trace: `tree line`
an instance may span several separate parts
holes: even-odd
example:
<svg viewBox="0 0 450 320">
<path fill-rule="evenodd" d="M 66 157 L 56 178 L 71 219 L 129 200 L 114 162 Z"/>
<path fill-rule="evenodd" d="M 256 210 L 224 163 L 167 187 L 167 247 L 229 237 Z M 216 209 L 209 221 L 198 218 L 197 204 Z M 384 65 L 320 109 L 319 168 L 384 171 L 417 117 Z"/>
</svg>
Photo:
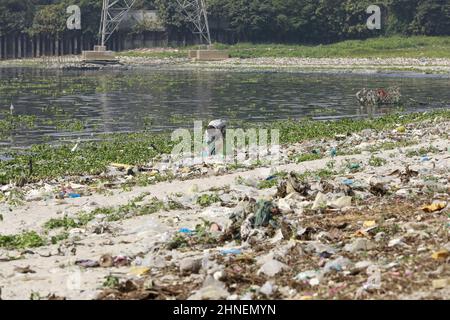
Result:
<svg viewBox="0 0 450 320">
<path fill-rule="evenodd" d="M 450 35 L 450 0 L 381 0 L 376 2 L 372 0 L 206 0 L 208 9 L 213 39 L 217 39 L 218 34 L 225 34 L 235 42 L 241 41 L 295 43 L 327 43 L 350 39 L 364 39 L 369 37 L 387 35 Z M 45 34 L 54 37 L 63 37 L 71 33 L 78 32 L 90 37 L 96 37 L 99 28 L 102 0 L 0 0 L 0 36 L 14 34 L 27 34 L 31 36 L 38 34 Z M 156 9 L 169 34 L 175 35 L 190 32 L 190 27 L 175 0 L 137 0 L 135 8 Z M 76 4 L 82 9 L 82 31 L 71 31 L 66 29 L 66 7 Z M 380 30 L 369 30 L 365 24 L 369 16 L 366 12 L 367 7 L 374 4 L 381 7 L 382 26 Z"/>
</svg>

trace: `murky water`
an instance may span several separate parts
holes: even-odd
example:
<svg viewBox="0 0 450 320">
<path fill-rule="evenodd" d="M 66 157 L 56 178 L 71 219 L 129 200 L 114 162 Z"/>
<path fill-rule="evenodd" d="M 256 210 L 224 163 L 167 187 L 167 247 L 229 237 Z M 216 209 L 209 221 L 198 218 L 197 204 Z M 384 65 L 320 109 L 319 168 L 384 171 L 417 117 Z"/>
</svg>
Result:
<svg viewBox="0 0 450 320">
<path fill-rule="evenodd" d="M 411 111 L 450 107 L 450 81 L 448 77 L 434 76 L 350 75 L 284 73 L 251 73 L 178 71 L 147 68 L 139 70 L 86 72 L 48 70 L 33 68 L 2 68 L 0 72 L 0 110 L 7 113 L 12 100 L 16 114 L 36 116 L 36 128 L 16 130 L 5 137 L 0 137 L 0 146 L 25 146 L 32 143 L 60 141 L 64 139 L 89 138 L 95 133 L 146 130 L 159 131 L 182 127 L 192 127 L 194 119 L 206 121 L 218 117 L 226 118 L 237 124 L 241 121 L 269 121 L 281 119 L 308 117 L 325 118 L 367 116 L 394 111 L 394 107 L 385 107 L 374 110 L 359 107 L 354 94 L 363 87 L 371 88 L 399 86 L 405 99 L 404 111 Z"/>
</svg>

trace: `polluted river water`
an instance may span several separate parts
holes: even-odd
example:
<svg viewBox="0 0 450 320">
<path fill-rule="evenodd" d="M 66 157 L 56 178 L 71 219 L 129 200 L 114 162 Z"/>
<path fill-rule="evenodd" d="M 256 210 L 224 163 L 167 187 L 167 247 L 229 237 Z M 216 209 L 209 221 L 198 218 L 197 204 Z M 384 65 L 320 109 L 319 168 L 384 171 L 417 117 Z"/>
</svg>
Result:
<svg viewBox="0 0 450 320">
<path fill-rule="evenodd" d="M 286 119 L 311 118 L 320 120 L 347 117 L 368 117 L 398 111 L 411 112 L 429 110 L 437 108 L 448 108 L 450 104 L 450 78 L 437 75 L 378 74 L 374 75 L 285 73 L 281 72 L 229 72 L 223 71 L 205 72 L 151 68 L 143 68 L 127 70 L 75 71 L 52 70 L 41 68 L 29 68 L 12 67 L 0 69 L 0 120 L 8 114 L 12 102 L 16 115 L 33 116 L 33 126 L 12 130 L 0 135 L 0 147 L 22 148 L 37 143 L 58 143 L 79 139 L 94 139 L 97 133 L 130 132 L 144 130 L 159 132 L 168 131 L 181 127 L 192 127 L 194 120 L 208 121 L 217 118 L 226 118 L 236 127 L 241 122 L 267 122 Z M 354 95 L 362 88 L 386 88 L 398 85 L 403 96 L 403 105 L 377 108 L 360 107 Z"/>
</svg>

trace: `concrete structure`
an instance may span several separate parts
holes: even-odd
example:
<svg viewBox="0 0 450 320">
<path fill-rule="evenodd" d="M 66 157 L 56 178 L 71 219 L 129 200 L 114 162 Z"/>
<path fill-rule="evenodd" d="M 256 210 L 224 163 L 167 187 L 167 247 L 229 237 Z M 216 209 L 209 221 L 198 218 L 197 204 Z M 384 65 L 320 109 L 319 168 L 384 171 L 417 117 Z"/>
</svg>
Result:
<svg viewBox="0 0 450 320">
<path fill-rule="evenodd" d="M 117 63 L 119 62 L 118 58 L 117 60 L 113 51 L 108 51 L 106 50 L 106 46 L 94 46 L 94 50 L 92 51 L 83 51 L 82 54 L 82 58 L 83 62 L 89 63 L 108 64 L 112 64 Z"/>
</svg>

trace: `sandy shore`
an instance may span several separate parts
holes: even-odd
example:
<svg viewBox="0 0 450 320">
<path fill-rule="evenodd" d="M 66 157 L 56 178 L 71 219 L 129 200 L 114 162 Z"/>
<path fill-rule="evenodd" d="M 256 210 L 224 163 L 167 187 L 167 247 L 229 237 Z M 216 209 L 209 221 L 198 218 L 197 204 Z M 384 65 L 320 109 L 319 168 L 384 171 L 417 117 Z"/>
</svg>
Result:
<svg viewBox="0 0 450 320">
<path fill-rule="evenodd" d="M 449 249 L 450 151 L 450 122 L 435 120 L 383 132 L 371 130 L 327 140 L 309 141 L 282 147 L 281 162 L 278 166 L 229 168 L 219 165 L 184 167 L 172 167 L 166 163 L 153 165 L 174 175 L 174 180 L 143 187 L 123 188 L 128 179 L 139 179 L 112 168 L 109 187 L 100 191 L 89 183 L 66 183 L 83 196 L 76 198 L 55 199 L 62 182 L 39 183 L 21 188 L 24 195 L 20 203 L 12 202 L 15 186 L 2 186 L 0 235 L 11 235 L 33 230 L 46 239 L 66 231 L 66 236 L 56 242 L 29 248 L 0 247 L 0 286 L 2 299 L 56 298 L 77 299 L 172 299 L 265 299 L 450 299 Z M 86 225 L 49 228 L 47 223 L 53 219 L 79 221 L 81 214 L 98 212 Z M 254 201 L 264 201 L 273 206 L 269 223 L 257 226 L 250 221 L 260 212 Z M 296 156 L 309 153 L 320 145 L 323 150 L 338 149 L 341 155 L 324 154 L 322 159 L 297 163 Z M 143 211 L 156 202 L 163 204 L 151 212 Z M 114 214 L 119 214 L 119 219 L 109 219 Z M 242 219 L 230 220 L 232 214 Z"/>
</svg>

